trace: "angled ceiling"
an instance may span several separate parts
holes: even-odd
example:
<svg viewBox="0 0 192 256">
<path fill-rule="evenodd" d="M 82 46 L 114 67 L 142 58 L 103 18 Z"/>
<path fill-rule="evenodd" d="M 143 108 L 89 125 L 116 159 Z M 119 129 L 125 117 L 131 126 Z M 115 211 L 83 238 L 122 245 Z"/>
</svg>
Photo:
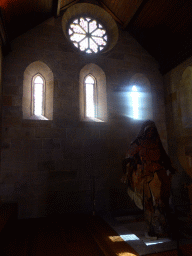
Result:
<svg viewBox="0 0 192 256">
<path fill-rule="evenodd" d="M 111 14 L 116 21 L 122 28 L 130 33 L 159 63 L 161 73 L 164 74 L 192 55 L 192 5 L 192 0 L 107 0 L 91 0 L 87 1 L 69 0 L 35 0 L 31 1 L 21 0 L 0 0 L 0 4 L 2 15 L 9 40 L 11 40 L 30 29 L 39 24 L 46 19 L 52 16 L 58 16 L 64 12 L 67 8 L 76 3 L 85 2 L 94 3 L 98 4 Z"/>
</svg>

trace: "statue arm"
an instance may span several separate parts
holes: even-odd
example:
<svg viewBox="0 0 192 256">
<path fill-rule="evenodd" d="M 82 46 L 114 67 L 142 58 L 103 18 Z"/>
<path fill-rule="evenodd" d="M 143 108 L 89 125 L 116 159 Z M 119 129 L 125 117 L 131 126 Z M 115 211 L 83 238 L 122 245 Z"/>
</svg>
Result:
<svg viewBox="0 0 192 256">
<path fill-rule="evenodd" d="M 173 174 L 177 171 L 176 170 L 172 165 L 171 161 L 169 157 L 164 149 L 165 148 L 162 148 L 161 159 L 161 161 L 165 169 L 169 170 L 171 174 Z"/>
<path fill-rule="evenodd" d="M 125 158 L 122 162 L 122 169 L 124 174 L 122 178 L 121 177 L 121 182 L 123 183 L 127 183 L 127 181 L 132 175 L 133 167 L 135 163 L 135 156 L 138 154 L 139 150 L 139 145 L 138 141 L 133 141 L 135 142 L 130 145 L 132 146 L 130 146 Z M 129 164 L 129 169 L 127 165 Z"/>
<path fill-rule="evenodd" d="M 123 183 L 128 183 L 126 182 L 130 183 L 131 181 L 132 174 L 133 170 L 133 164 L 135 163 L 134 158 L 130 157 L 129 158 L 125 158 L 122 162 L 122 165 L 123 175 L 121 179 L 122 184 Z"/>
</svg>

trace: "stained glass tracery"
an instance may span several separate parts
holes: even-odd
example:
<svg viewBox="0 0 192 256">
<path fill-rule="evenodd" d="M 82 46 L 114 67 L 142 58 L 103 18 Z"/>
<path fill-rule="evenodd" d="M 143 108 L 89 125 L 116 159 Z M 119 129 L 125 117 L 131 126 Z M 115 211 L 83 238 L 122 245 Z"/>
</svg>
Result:
<svg viewBox="0 0 192 256">
<path fill-rule="evenodd" d="M 88 17 L 86 18 L 81 17 L 76 19 L 69 25 L 69 27 L 68 32 L 70 40 L 73 42 L 74 46 L 81 50 L 82 51 L 84 51 L 89 54 L 93 53 L 97 53 L 101 51 L 105 48 L 107 44 L 108 38 L 106 31 L 100 23 L 94 19 Z"/>
</svg>

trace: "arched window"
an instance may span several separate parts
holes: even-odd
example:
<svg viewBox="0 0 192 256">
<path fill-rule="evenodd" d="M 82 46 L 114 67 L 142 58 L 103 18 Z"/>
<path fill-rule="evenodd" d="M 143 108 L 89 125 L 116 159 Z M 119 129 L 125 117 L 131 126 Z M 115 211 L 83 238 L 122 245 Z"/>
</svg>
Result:
<svg viewBox="0 0 192 256">
<path fill-rule="evenodd" d="M 45 89 L 45 81 L 43 77 L 39 74 L 33 78 L 32 87 L 32 100 L 33 108 L 32 106 L 33 115 L 39 116 L 43 116 L 45 111 L 44 112 L 44 107 Z"/>
<path fill-rule="evenodd" d="M 152 119 L 153 117 L 152 96 L 151 91 L 151 87 L 150 83 L 148 79 L 145 75 L 138 73 L 131 78 L 129 83 L 125 86 L 118 88 L 114 95 L 117 100 L 116 99 L 116 104 L 113 108 L 118 109 L 121 114 L 128 117 L 139 120 Z"/>
<path fill-rule="evenodd" d="M 102 69 L 98 66 L 95 64 L 91 63 L 89 64 L 88 64 L 81 70 L 80 75 L 80 113 L 81 120 L 86 121 L 94 121 L 96 122 L 107 121 L 107 105 L 106 84 L 106 78 L 104 73 Z"/>
<path fill-rule="evenodd" d="M 26 69 L 24 73 L 23 88 L 22 109 L 23 113 L 23 119 L 47 120 L 53 120 L 53 98 L 54 80 L 53 73 L 49 67 L 44 63 L 40 61 L 35 61 L 29 65 Z"/>
<path fill-rule="evenodd" d="M 95 78 L 91 75 L 87 75 L 84 82 L 85 88 L 85 116 L 89 118 L 96 118 L 96 87 L 96 83 Z"/>
<path fill-rule="evenodd" d="M 151 87 L 150 83 L 148 79 L 145 75 L 138 73 L 131 78 L 129 87 L 127 95 L 128 96 L 127 100 L 129 103 L 128 110 L 128 114 L 130 118 L 141 120 L 149 119 L 153 118 L 152 97 L 151 91 Z"/>
</svg>

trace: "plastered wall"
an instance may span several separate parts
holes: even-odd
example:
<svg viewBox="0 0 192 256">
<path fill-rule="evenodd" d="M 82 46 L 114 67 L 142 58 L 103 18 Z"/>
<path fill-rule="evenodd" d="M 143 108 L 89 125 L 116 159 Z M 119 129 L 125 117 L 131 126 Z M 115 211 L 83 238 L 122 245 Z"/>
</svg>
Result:
<svg viewBox="0 0 192 256">
<path fill-rule="evenodd" d="M 192 91 L 192 58 L 190 58 L 175 68 L 164 76 L 166 112 L 166 116 L 168 132 L 168 152 L 172 159 L 174 164 L 178 171 L 174 176 L 173 183 L 173 192 L 174 196 L 175 204 L 187 204 L 192 203 L 192 160 L 192 139 L 191 135 L 192 129 L 192 121 L 191 117 L 192 109 L 192 99 L 191 95 Z"/>
<path fill-rule="evenodd" d="M 2 117 L 2 58 L 3 60 L 2 51 L 1 41 L 0 43 L 0 114 Z M 2 145 L 2 118 L 0 118 L 0 127 L 1 125 L 0 132 L 0 142 Z M 0 165 L 1 163 L 1 156 L 0 158 Z"/>
<path fill-rule="evenodd" d="M 152 96 L 152 116 L 157 125 L 163 143 L 167 151 L 167 137 L 165 117 L 163 79 L 159 72 L 157 63 L 127 32 L 119 30 L 119 41 L 111 51 L 97 56 L 86 56 L 76 52 L 62 33 L 61 18 L 53 18 L 22 35 L 11 42 L 12 51 L 5 57 L 3 64 L 3 93 L 4 103 L 2 117 L 2 163 L 0 179 L 0 194 L 4 202 L 13 201 L 18 203 L 19 218 L 40 217 L 54 213 L 75 212 L 92 212 L 93 187 L 95 187 L 95 211 L 116 211 L 120 209 L 131 210 L 137 209 L 126 193 L 126 188 L 119 182 L 122 175 L 121 163 L 129 144 L 138 133 L 142 122 L 122 115 L 119 99 L 115 92 L 122 86 L 127 85 L 136 74 L 140 74 L 148 79 Z M 24 76 L 26 68 L 36 60 L 45 63 L 53 73 L 54 81 L 53 104 L 53 120 L 44 121 L 40 120 L 29 120 L 23 119 L 22 107 Z M 107 122 L 96 123 L 82 122 L 80 117 L 79 90 L 79 79 L 81 70 L 89 63 L 97 65 L 102 69 L 106 78 L 107 104 Z"/>
</svg>

